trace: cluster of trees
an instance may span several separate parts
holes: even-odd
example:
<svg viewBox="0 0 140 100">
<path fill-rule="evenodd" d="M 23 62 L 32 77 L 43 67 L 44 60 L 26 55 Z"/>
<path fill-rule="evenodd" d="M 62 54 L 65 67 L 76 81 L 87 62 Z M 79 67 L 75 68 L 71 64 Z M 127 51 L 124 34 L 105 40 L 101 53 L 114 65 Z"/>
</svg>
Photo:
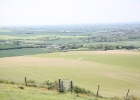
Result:
<svg viewBox="0 0 140 100">
<path fill-rule="evenodd" d="M 80 40 L 88 42 L 88 43 L 93 42 L 112 42 L 125 41 L 132 41 L 136 39 L 140 39 L 140 34 L 135 33 L 131 34 L 120 33 L 122 34 L 118 33 L 120 34 L 112 34 L 102 35 L 96 36 L 92 36 L 85 38 L 79 38 Z"/>
<path fill-rule="evenodd" d="M 0 47 L 0 50 L 7 50 L 12 49 L 16 49 L 29 48 L 46 48 L 41 46 L 35 46 L 31 45 L 29 46 L 19 46 L 7 47 Z"/>
<path fill-rule="evenodd" d="M 21 49 L 21 47 L 17 46 L 12 46 L 8 44 L 4 44 L 6 45 L 0 45 L 0 50 L 4 50 L 13 49 Z"/>
<path fill-rule="evenodd" d="M 0 48 L 0 50 L 4 50 L 15 49 L 22 49 L 22 47 L 14 47 L 12 48 Z"/>
<path fill-rule="evenodd" d="M 0 42 L 7 42 L 4 40 L 0 39 Z"/>
<path fill-rule="evenodd" d="M 37 45 L 29 44 L 31 45 L 27 44 L 28 45 L 23 44 L 25 45 L 21 44 L 19 43 L 21 42 L 15 41 L 11 44 L 5 44 L 7 43 L 0 45 L 0 50 L 7 50 L 12 49 L 16 49 L 29 48 L 45 48 L 47 46 L 45 45 Z"/>
<path fill-rule="evenodd" d="M 61 50 L 74 49 L 82 48 L 84 46 L 80 44 L 66 44 L 61 46 L 60 47 Z"/>
<path fill-rule="evenodd" d="M 128 46 L 118 45 L 110 45 L 104 44 L 106 45 L 99 44 L 101 45 L 91 45 L 87 47 L 91 50 L 103 50 L 101 51 L 110 50 L 121 49 L 125 49 L 129 50 L 134 49 L 138 49 L 140 48 L 132 45 Z"/>
<path fill-rule="evenodd" d="M 43 41 L 48 41 L 59 40 L 60 38 L 61 37 L 51 36 L 47 36 L 49 37 L 44 37 L 37 39 Z"/>
</svg>

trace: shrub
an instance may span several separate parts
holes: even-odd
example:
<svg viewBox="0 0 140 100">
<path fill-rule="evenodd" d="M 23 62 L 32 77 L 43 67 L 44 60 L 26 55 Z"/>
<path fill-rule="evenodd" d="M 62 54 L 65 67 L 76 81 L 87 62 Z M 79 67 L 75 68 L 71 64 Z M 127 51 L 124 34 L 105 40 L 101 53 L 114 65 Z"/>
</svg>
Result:
<svg viewBox="0 0 140 100">
<path fill-rule="evenodd" d="M 20 89 L 24 89 L 24 87 L 22 86 L 17 87 Z"/>
<path fill-rule="evenodd" d="M 89 95 L 91 95 L 93 93 L 89 90 L 87 90 L 83 88 L 77 86 L 73 86 L 73 90 L 75 93 L 79 93 Z"/>
<path fill-rule="evenodd" d="M 136 97 L 132 95 L 131 95 L 126 98 L 124 97 L 120 98 L 116 96 L 115 96 L 112 98 L 110 99 L 113 100 L 140 100 L 140 99 L 139 99 Z"/>
<path fill-rule="evenodd" d="M 15 84 L 15 82 L 4 80 L 0 79 L 0 83 L 9 84 Z"/>
<path fill-rule="evenodd" d="M 119 97 L 115 96 L 112 98 L 110 99 L 112 100 L 121 100 Z"/>
<path fill-rule="evenodd" d="M 32 79 L 28 80 L 28 83 L 34 83 L 35 84 L 36 83 L 35 80 L 30 80 Z"/>
<path fill-rule="evenodd" d="M 34 84 L 36 83 L 35 80 L 31 80 L 31 79 L 27 81 L 28 85 L 29 86 L 34 87 L 38 87 Z"/>
<path fill-rule="evenodd" d="M 51 82 L 48 80 L 46 82 L 45 80 L 45 85 L 47 85 L 47 89 L 51 90 L 56 89 L 57 89 L 57 81 Z"/>
<path fill-rule="evenodd" d="M 129 95 L 131 96 L 128 96 L 126 100 L 140 100 L 140 99 L 139 99 L 133 95 Z"/>
</svg>

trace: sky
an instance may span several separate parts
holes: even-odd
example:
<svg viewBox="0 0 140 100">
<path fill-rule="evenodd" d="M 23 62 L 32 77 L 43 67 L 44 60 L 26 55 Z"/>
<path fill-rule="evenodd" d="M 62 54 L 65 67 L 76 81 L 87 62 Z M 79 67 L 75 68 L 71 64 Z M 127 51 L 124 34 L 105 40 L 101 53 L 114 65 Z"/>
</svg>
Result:
<svg viewBox="0 0 140 100">
<path fill-rule="evenodd" d="M 88 24 L 107 23 L 114 23 L 127 22 L 131 22 L 140 21 L 140 0 L 0 0 L 0 26 L 5 26 L 24 25 L 46 25 L 73 24 Z"/>
</svg>

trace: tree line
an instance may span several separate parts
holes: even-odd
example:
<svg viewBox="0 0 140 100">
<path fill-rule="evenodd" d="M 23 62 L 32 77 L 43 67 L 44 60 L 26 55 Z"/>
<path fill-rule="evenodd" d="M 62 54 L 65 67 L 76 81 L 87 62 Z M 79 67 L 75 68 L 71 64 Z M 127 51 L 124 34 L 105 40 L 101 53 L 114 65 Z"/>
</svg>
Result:
<svg viewBox="0 0 140 100">
<path fill-rule="evenodd" d="M 131 45 L 130 46 L 118 45 L 112 45 L 104 44 L 106 45 L 100 44 L 98 45 L 94 45 L 86 46 L 90 49 L 88 50 L 100 50 L 104 51 L 109 50 L 114 50 L 119 49 L 117 50 L 121 49 L 119 50 L 124 49 L 130 50 L 133 49 L 140 49 L 139 47 Z"/>
</svg>

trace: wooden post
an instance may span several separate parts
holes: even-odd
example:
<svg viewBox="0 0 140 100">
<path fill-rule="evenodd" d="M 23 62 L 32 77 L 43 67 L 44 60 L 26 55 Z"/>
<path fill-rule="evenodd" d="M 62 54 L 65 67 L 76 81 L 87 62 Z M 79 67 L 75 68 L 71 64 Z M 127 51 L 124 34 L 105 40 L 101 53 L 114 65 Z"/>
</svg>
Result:
<svg viewBox="0 0 140 100">
<path fill-rule="evenodd" d="M 60 82 L 60 78 L 59 80 L 59 90 L 61 86 Z"/>
<path fill-rule="evenodd" d="M 98 97 L 100 85 L 98 85 L 97 95 Z"/>
<path fill-rule="evenodd" d="M 63 84 L 63 80 L 62 83 L 62 92 L 64 92 Z"/>
<path fill-rule="evenodd" d="M 27 87 L 27 81 L 25 76 L 25 84 Z"/>
<path fill-rule="evenodd" d="M 126 95 L 126 100 L 129 93 L 129 88 L 128 91 Z"/>
<path fill-rule="evenodd" d="M 61 79 L 59 79 L 59 91 L 61 91 Z"/>
<path fill-rule="evenodd" d="M 72 91 L 73 83 L 72 80 L 70 86 L 71 84 L 71 93 Z"/>
</svg>

